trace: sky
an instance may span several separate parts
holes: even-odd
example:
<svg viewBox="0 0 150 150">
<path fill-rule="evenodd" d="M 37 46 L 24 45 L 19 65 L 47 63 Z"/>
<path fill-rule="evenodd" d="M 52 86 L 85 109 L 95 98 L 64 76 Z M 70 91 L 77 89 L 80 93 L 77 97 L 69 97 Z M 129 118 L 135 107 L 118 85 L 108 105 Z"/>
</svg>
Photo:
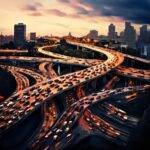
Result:
<svg viewBox="0 0 150 150">
<path fill-rule="evenodd" d="M 106 35 L 108 31 L 108 26 L 110 23 L 114 23 L 118 32 L 122 31 L 124 28 L 124 21 L 131 21 L 135 27 L 138 32 L 139 28 L 142 24 L 146 24 L 150 25 L 150 0 L 0 0 L 0 32 L 3 32 L 3 34 L 13 34 L 13 28 L 14 24 L 22 22 L 27 25 L 27 33 L 36 32 L 38 36 L 45 35 L 52 35 L 50 34 L 61 36 L 66 35 L 70 32 L 76 36 L 82 36 L 88 34 L 89 30 L 96 29 L 101 35 L 104 34 Z"/>
</svg>

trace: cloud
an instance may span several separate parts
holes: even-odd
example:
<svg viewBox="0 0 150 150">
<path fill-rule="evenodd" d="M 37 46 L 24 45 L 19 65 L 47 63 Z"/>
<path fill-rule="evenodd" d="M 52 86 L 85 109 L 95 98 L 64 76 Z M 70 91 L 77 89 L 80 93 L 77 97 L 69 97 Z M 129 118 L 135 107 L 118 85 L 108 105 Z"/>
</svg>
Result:
<svg viewBox="0 0 150 150">
<path fill-rule="evenodd" d="M 56 0 L 63 3 L 70 3 L 70 0 Z"/>
<path fill-rule="evenodd" d="M 28 15 L 36 17 L 38 17 L 44 15 L 40 12 L 32 12 L 34 13 L 29 13 Z"/>
<path fill-rule="evenodd" d="M 150 0 L 81 0 L 80 2 L 83 4 L 90 5 L 93 9 L 93 10 L 88 12 L 86 15 L 96 16 L 96 15 L 100 16 L 113 17 L 119 17 L 125 20 L 129 20 L 135 23 L 145 23 L 149 24 L 150 22 Z"/>
<path fill-rule="evenodd" d="M 37 7 L 34 5 L 28 4 L 24 6 L 21 8 L 25 11 L 37 11 Z"/>
<path fill-rule="evenodd" d="M 83 14 L 86 10 L 85 10 L 82 8 L 78 8 L 79 12 L 78 10 L 78 13 L 69 13 L 66 11 L 67 12 L 61 11 L 58 9 L 57 8 L 57 7 L 53 9 L 48 9 L 44 7 L 41 3 L 39 3 L 35 2 L 37 3 L 27 4 L 21 8 L 25 11 L 27 11 L 28 15 L 37 17 L 38 16 L 44 15 L 45 14 L 52 15 L 60 17 L 76 18 L 81 18 L 81 15 L 79 14 Z M 58 0 L 59 2 L 68 4 L 69 1 L 67 0 Z M 74 7 L 74 6 L 75 5 L 71 6 Z"/>
<path fill-rule="evenodd" d="M 35 2 L 34 5 L 38 7 L 43 7 L 43 4 L 39 2 Z"/>
<path fill-rule="evenodd" d="M 60 17 L 75 18 L 74 19 L 82 18 L 83 17 L 75 13 L 66 13 L 57 9 L 49 9 L 45 11 L 47 13 L 51 15 L 54 15 Z"/>
<path fill-rule="evenodd" d="M 55 25 L 65 28 L 69 28 L 69 25 L 65 25 L 60 23 L 53 23 L 53 25 Z"/>
<path fill-rule="evenodd" d="M 67 16 L 67 14 L 66 13 L 61 11 L 57 9 L 48 9 L 45 11 L 49 14 L 55 15 L 61 17 Z"/>
<path fill-rule="evenodd" d="M 118 17 L 122 19 L 131 21 L 135 23 L 142 23 L 149 24 L 150 22 L 150 0 L 56 0 L 61 3 L 67 5 L 72 8 L 76 10 L 76 12 L 78 15 L 82 15 L 90 17 L 98 17 L 96 16 L 105 17 Z M 85 6 L 88 6 L 92 9 L 86 9 Z"/>
<path fill-rule="evenodd" d="M 37 2 L 33 3 L 24 5 L 21 9 L 22 10 L 28 13 L 28 15 L 33 16 L 37 16 L 35 17 L 40 16 L 42 15 L 41 10 L 42 7 L 43 9 L 43 5 L 41 3 Z"/>
<path fill-rule="evenodd" d="M 82 18 L 83 16 L 88 14 L 89 12 L 87 8 L 85 7 L 87 7 L 84 3 L 84 5 L 79 1 L 81 0 L 57 0 L 58 2 L 62 4 L 71 8 L 72 8 L 72 9 L 74 12 L 70 14 L 66 14 L 66 17 L 78 18 Z"/>
<path fill-rule="evenodd" d="M 89 14 L 89 11 L 82 7 L 77 7 L 77 14 L 81 15 L 85 15 Z"/>
</svg>

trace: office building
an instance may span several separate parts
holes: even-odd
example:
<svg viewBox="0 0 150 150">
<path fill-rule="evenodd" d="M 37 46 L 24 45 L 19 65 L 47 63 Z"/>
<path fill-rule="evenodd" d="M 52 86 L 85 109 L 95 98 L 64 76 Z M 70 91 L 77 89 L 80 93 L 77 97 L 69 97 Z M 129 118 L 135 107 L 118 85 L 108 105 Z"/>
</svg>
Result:
<svg viewBox="0 0 150 150">
<path fill-rule="evenodd" d="M 14 25 L 14 43 L 16 46 L 20 46 L 21 47 L 25 44 L 26 38 L 26 25 L 22 23 L 21 23 Z"/>
<path fill-rule="evenodd" d="M 118 37 L 117 36 L 116 34 L 117 34 L 115 30 L 115 25 L 111 24 L 110 24 L 108 28 L 108 36 L 109 40 L 114 40 Z"/>
<path fill-rule="evenodd" d="M 36 33 L 35 32 L 31 32 L 30 35 L 30 39 L 31 41 L 35 41 L 36 39 Z"/>
<path fill-rule="evenodd" d="M 136 31 L 133 26 L 132 26 L 130 22 L 125 22 L 124 38 L 124 42 L 127 46 L 131 48 L 135 48 L 136 40 Z"/>
<path fill-rule="evenodd" d="M 139 39 L 140 43 L 148 43 L 148 32 L 147 25 L 143 25 L 140 29 L 140 34 Z"/>
<path fill-rule="evenodd" d="M 150 43 L 148 44 L 140 44 L 139 51 L 140 49 L 141 56 L 146 57 L 148 59 L 150 59 Z"/>
</svg>

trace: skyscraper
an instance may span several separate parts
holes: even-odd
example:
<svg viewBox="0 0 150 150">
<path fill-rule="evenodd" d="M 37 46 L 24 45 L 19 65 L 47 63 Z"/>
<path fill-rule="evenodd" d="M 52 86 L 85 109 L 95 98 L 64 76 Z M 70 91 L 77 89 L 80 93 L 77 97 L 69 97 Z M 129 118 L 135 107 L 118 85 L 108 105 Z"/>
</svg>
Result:
<svg viewBox="0 0 150 150">
<path fill-rule="evenodd" d="M 148 34 L 147 25 L 143 25 L 140 29 L 140 34 L 139 41 L 142 43 L 147 43 L 148 41 Z"/>
<path fill-rule="evenodd" d="M 115 25 L 111 24 L 110 24 L 108 28 L 108 36 L 109 40 L 113 40 L 116 39 Z"/>
<path fill-rule="evenodd" d="M 23 46 L 26 40 L 26 25 L 22 23 L 21 23 L 14 25 L 14 42 L 16 46 Z"/>
<path fill-rule="evenodd" d="M 35 32 L 31 32 L 30 35 L 30 39 L 31 41 L 35 41 L 36 39 L 36 33 Z"/>
<path fill-rule="evenodd" d="M 128 47 L 135 48 L 136 40 L 136 31 L 133 26 L 132 27 L 130 22 L 125 22 L 124 38 L 124 42 L 127 46 L 128 44 Z"/>
</svg>

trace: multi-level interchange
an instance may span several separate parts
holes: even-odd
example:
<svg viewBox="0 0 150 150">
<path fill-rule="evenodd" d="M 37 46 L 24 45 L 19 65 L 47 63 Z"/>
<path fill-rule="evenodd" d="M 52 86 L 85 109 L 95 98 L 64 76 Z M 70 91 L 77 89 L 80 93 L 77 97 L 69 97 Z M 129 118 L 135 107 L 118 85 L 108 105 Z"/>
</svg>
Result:
<svg viewBox="0 0 150 150">
<path fill-rule="evenodd" d="M 95 46 L 91 44 L 80 43 L 76 41 L 67 40 L 68 44 L 68 47 L 76 47 L 76 51 L 81 49 L 83 53 L 85 49 L 98 53 L 102 57 L 99 59 L 90 59 L 73 57 L 52 52 L 53 46 L 38 47 L 38 52 L 45 57 L 7 56 L 0 56 L 0 72 L 8 74 L 16 84 L 15 88 L 10 85 L 4 85 L 8 88 L 12 88 L 10 93 L 5 96 L 1 95 L 0 108 L 0 150 L 11 149 L 11 150 L 22 149 L 38 149 L 42 150 L 53 149 L 57 150 L 62 149 L 119 149 L 126 148 L 124 149 L 134 148 L 147 139 L 142 138 L 147 126 L 145 124 L 149 110 L 150 101 L 148 100 L 150 85 L 150 70 L 149 70 L 150 61 L 135 57 L 123 54 L 119 52 L 108 49 Z M 4 90 L 1 84 L 1 90 L 4 91 Z M 52 40 L 54 40 L 58 42 L 57 38 Z"/>
</svg>

